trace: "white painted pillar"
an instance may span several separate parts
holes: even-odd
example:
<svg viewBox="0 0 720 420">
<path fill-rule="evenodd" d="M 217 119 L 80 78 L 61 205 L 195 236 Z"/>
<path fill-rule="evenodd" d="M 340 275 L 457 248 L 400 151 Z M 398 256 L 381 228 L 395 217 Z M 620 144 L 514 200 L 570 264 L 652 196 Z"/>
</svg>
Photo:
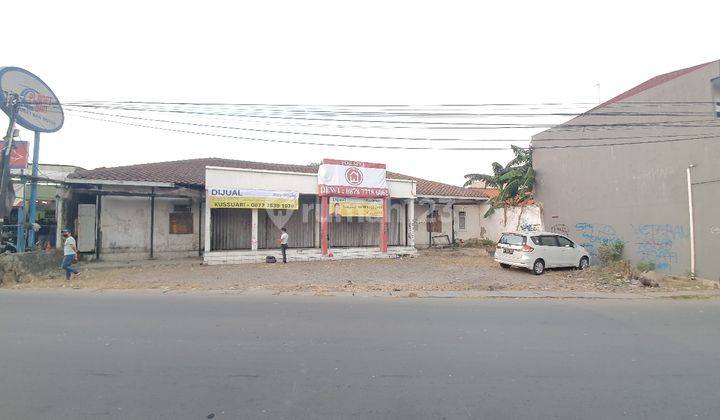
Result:
<svg viewBox="0 0 720 420">
<path fill-rule="evenodd" d="M 408 246 L 413 247 L 415 246 L 415 199 L 406 199 L 407 208 L 407 212 L 406 216 L 408 225 L 407 232 L 407 242 Z"/>
<path fill-rule="evenodd" d="M 314 221 L 313 219 L 314 227 L 314 248 L 321 248 L 321 237 L 320 239 L 321 231 L 320 227 L 321 225 L 321 216 L 320 218 L 321 212 L 320 213 L 321 205 L 321 201 L 319 196 L 317 196 L 315 201 L 314 216 Z"/>
<path fill-rule="evenodd" d="M 62 236 L 61 232 L 65 225 L 65 221 L 63 217 L 63 197 L 59 195 L 56 195 L 56 230 L 55 234 L 56 238 L 56 249 L 63 249 Z"/>
<path fill-rule="evenodd" d="M 251 235 L 251 249 L 254 251 L 258 250 L 258 239 L 259 235 L 258 228 L 258 209 L 253 207 L 252 212 Z"/>
<path fill-rule="evenodd" d="M 206 195 L 204 210 L 204 251 L 203 255 L 207 256 L 208 253 L 212 251 L 211 246 L 211 210 L 209 201 Z"/>
</svg>

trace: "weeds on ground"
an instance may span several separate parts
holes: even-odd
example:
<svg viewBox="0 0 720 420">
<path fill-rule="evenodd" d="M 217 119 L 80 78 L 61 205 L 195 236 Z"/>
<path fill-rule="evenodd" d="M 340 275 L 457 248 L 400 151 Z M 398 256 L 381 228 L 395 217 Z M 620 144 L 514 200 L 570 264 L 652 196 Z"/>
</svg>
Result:
<svg viewBox="0 0 720 420">
<path fill-rule="evenodd" d="M 598 255 L 601 263 L 605 265 L 621 261 L 624 248 L 624 243 L 619 241 L 604 245 L 603 245 L 598 248 Z"/>
<path fill-rule="evenodd" d="M 616 287 L 622 287 L 630 285 L 638 276 L 638 272 L 629 261 L 621 260 L 604 264 L 598 268 L 598 275 L 599 283 L 604 285 Z"/>
<path fill-rule="evenodd" d="M 644 272 L 655 271 L 656 267 L 655 263 L 653 262 L 649 262 L 641 261 L 643 262 L 639 262 L 636 266 L 637 271 L 642 272 L 640 273 Z"/>
</svg>

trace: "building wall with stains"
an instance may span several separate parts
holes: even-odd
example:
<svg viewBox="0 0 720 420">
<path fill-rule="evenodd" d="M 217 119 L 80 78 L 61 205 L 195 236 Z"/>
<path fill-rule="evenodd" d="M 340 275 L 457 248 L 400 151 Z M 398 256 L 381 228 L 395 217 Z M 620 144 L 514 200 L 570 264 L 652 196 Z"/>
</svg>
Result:
<svg viewBox="0 0 720 420">
<path fill-rule="evenodd" d="M 455 204 L 419 200 L 415 205 L 415 243 L 418 248 L 428 247 L 435 236 L 434 244 L 445 245 L 454 238 L 457 242 L 482 239 L 498 240 L 503 232 L 519 230 L 541 230 L 542 226 L 539 207 L 534 205 L 523 207 L 511 207 L 507 209 L 507 220 L 503 210 L 499 209 L 487 218 L 483 216 L 491 205 L 486 202 Z M 433 221 L 428 216 L 433 209 L 437 211 L 440 219 L 439 226 L 441 230 L 437 232 L 429 232 L 428 225 Z M 464 227 L 462 223 L 463 216 L 464 212 Z"/>
<path fill-rule="evenodd" d="M 102 200 L 100 224 L 101 240 L 101 258 L 105 260 L 128 260 L 149 258 L 150 252 L 150 198 L 144 197 L 133 197 L 105 196 Z M 197 256 L 200 242 L 199 237 L 201 230 L 198 224 L 202 217 L 198 217 L 198 201 L 185 198 L 174 198 L 156 197 L 154 215 L 153 237 L 154 257 L 159 258 L 177 258 Z M 187 205 L 190 204 L 190 211 L 193 225 L 191 233 L 180 234 L 170 233 L 170 215 L 174 210 L 176 205 Z"/>
<path fill-rule="evenodd" d="M 720 167 L 717 162 L 720 155 L 720 123 L 713 101 L 712 79 L 720 77 L 720 60 L 613 104 L 598 109 L 533 137 L 534 165 L 536 172 L 536 200 L 543 206 L 543 222 L 546 229 L 569 235 L 588 249 L 596 262 L 599 247 L 618 241 L 625 243 L 625 257 L 636 263 L 641 262 L 654 263 L 659 271 L 680 275 L 690 273 L 690 230 L 686 171 L 689 165 L 695 165 L 692 169 L 696 241 L 696 276 L 716 280 L 720 278 L 720 216 Z"/>
</svg>

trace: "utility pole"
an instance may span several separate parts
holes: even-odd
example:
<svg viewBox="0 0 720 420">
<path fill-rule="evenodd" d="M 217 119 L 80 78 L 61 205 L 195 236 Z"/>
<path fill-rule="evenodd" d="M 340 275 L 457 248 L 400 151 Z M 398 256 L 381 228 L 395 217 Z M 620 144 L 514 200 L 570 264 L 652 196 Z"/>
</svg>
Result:
<svg viewBox="0 0 720 420">
<path fill-rule="evenodd" d="M 36 200 L 37 202 L 37 185 L 40 142 L 40 132 L 36 131 L 34 133 L 33 159 L 31 188 L 29 210 L 29 217 L 28 244 L 27 248 L 31 250 L 35 249 L 36 232 L 34 228 L 34 225 L 36 221 L 37 207 Z"/>
<path fill-rule="evenodd" d="M 12 141 L 14 136 L 14 132 L 15 122 L 20 101 L 18 95 L 10 92 L 7 97 L 7 107 L 10 111 L 9 116 L 9 123 L 6 135 L 4 139 L 5 145 L 0 162 L 0 202 L 4 206 L 7 200 L 6 193 L 7 195 L 10 175 L 9 169 L 12 145 Z M 3 209 L 4 214 L 5 209 Z"/>
</svg>

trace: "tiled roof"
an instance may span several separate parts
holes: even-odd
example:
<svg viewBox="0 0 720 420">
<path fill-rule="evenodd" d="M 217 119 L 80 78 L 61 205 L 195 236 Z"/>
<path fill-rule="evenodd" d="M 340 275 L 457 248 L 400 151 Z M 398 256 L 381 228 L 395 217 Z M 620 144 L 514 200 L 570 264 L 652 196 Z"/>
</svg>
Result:
<svg viewBox="0 0 720 420">
<path fill-rule="evenodd" d="M 69 176 L 74 179 L 153 182 L 166 182 L 180 185 L 199 186 L 205 186 L 205 168 L 209 166 L 304 173 L 317 173 L 317 167 L 309 165 L 282 164 L 214 158 L 195 159 L 141 164 L 135 165 L 112 167 L 103 167 L 91 170 L 79 170 Z M 472 198 L 487 198 L 482 191 L 465 188 L 392 172 L 388 172 L 387 177 L 391 179 L 412 180 L 416 181 L 417 191 L 417 196 L 467 197 Z"/>
<path fill-rule="evenodd" d="M 623 100 L 647 90 L 653 88 L 706 66 L 712 63 L 718 62 L 716 61 L 709 62 L 686 68 L 659 75 L 652 78 L 620 94 L 597 106 L 589 111 L 590 112 L 606 106 Z"/>
<path fill-rule="evenodd" d="M 475 186 L 471 184 L 467 187 L 474 190 L 482 191 L 481 192 L 488 198 L 493 198 L 499 195 L 499 189 L 495 188 L 491 188 L 478 186 Z"/>
</svg>

